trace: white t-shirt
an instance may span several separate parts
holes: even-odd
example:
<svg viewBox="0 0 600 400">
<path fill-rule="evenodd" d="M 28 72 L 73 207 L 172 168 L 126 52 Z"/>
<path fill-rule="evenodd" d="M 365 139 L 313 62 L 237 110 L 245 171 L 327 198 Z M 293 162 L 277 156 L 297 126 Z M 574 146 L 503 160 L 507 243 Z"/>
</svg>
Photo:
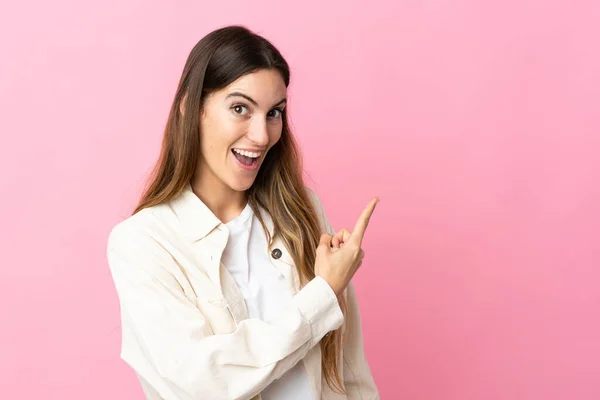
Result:
<svg viewBox="0 0 600 400">
<path fill-rule="evenodd" d="M 285 278 L 271 262 L 265 232 L 248 203 L 240 215 L 226 224 L 229 231 L 229 239 L 222 256 L 222 262 L 232 275 L 237 283 L 245 299 L 249 318 L 256 318 L 268 322 L 275 318 L 283 309 L 285 305 L 292 297 Z M 261 394 L 262 400 L 311 400 L 311 389 L 303 362 L 299 362 L 280 378 L 271 383 Z"/>
</svg>

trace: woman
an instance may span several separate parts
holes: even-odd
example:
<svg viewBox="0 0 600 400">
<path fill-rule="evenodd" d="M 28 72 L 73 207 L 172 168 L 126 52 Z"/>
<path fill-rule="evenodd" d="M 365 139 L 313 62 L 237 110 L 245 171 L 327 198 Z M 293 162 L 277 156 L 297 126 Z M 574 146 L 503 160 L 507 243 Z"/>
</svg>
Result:
<svg viewBox="0 0 600 400">
<path fill-rule="evenodd" d="M 194 47 L 185 65 L 166 126 L 161 153 L 150 182 L 133 215 L 113 228 L 108 239 L 107 257 L 120 301 L 122 325 L 122 358 L 135 370 L 148 399 L 184 400 L 193 399 L 370 399 L 379 398 L 363 349 L 359 315 L 354 291 L 349 282 L 365 255 L 360 247 L 367 224 L 378 200 L 374 198 L 364 210 L 353 232 L 342 230 L 336 233 L 328 223 L 317 195 L 303 184 L 300 157 L 286 118 L 286 96 L 289 79 L 289 66 L 270 42 L 242 27 L 232 26 L 211 32 Z"/>
</svg>

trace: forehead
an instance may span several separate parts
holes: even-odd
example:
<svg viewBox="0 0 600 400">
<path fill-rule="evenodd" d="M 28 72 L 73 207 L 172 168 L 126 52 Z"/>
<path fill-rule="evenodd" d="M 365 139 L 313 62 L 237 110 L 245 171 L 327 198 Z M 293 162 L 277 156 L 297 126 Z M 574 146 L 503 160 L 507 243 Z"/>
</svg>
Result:
<svg viewBox="0 0 600 400">
<path fill-rule="evenodd" d="M 273 100 L 279 101 L 286 96 L 287 89 L 284 81 L 279 71 L 272 69 L 263 69 L 242 76 L 220 91 L 223 96 L 227 96 L 227 94 L 237 91 L 252 97 L 261 105 L 261 100 L 269 103 Z"/>
</svg>

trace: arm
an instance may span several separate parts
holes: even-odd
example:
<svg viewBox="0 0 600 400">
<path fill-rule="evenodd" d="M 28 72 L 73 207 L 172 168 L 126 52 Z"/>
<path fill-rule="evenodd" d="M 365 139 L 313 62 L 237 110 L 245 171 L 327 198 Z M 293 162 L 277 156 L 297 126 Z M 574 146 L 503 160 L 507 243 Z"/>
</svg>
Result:
<svg viewBox="0 0 600 400">
<path fill-rule="evenodd" d="M 220 399 L 250 399 L 302 359 L 306 354 L 326 333 L 339 327 L 344 319 L 334 292 L 322 278 L 317 277 L 297 293 L 278 318 L 269 323 L 254 319 L 243 320 L 232 333 L 213 335 L 209 323 L 185 295 L 180 285 L 168 269 L 174 262 L 169 253 L 155 243 L 150 236 L 123 225 L 114 228 L 110 236 L 107 254 L 110 268 L 120 301 L 124 342 L 121 357 L 167 400 Z"/>
<path fill-rule="evenodd" d="M 345 295 L 347 303 L 347 313 L 344 339 L 343 346 L 343 379 L 346 390 L 348 393 L 348 399 L 366 400 L 379 399 L 378 391 L 370 370 L 364 351 L 359 308 L 354 287 L 351 281 L 345 291 Z M 310 189 L 308 189 L 311 196 L 312 196 L 321 225 L 322 230 L 333 235 L 336 233 L 328 219 L 318 196 Z"/>
</svg>

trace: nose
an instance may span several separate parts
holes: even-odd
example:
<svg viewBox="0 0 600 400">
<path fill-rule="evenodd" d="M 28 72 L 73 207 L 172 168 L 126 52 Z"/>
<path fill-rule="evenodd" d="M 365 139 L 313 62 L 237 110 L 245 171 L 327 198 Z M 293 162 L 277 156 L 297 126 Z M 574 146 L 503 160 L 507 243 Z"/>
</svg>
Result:
<svg viewBox="0 0 600 400">
<path fill-rule="evenodd" d="M 258 146 L 266 146 L 269 142 L 269 134 L 267 122 L 264 118 L 254 118 L 252 121 L 247 135 L 250 140 Z"/>
</svg>

